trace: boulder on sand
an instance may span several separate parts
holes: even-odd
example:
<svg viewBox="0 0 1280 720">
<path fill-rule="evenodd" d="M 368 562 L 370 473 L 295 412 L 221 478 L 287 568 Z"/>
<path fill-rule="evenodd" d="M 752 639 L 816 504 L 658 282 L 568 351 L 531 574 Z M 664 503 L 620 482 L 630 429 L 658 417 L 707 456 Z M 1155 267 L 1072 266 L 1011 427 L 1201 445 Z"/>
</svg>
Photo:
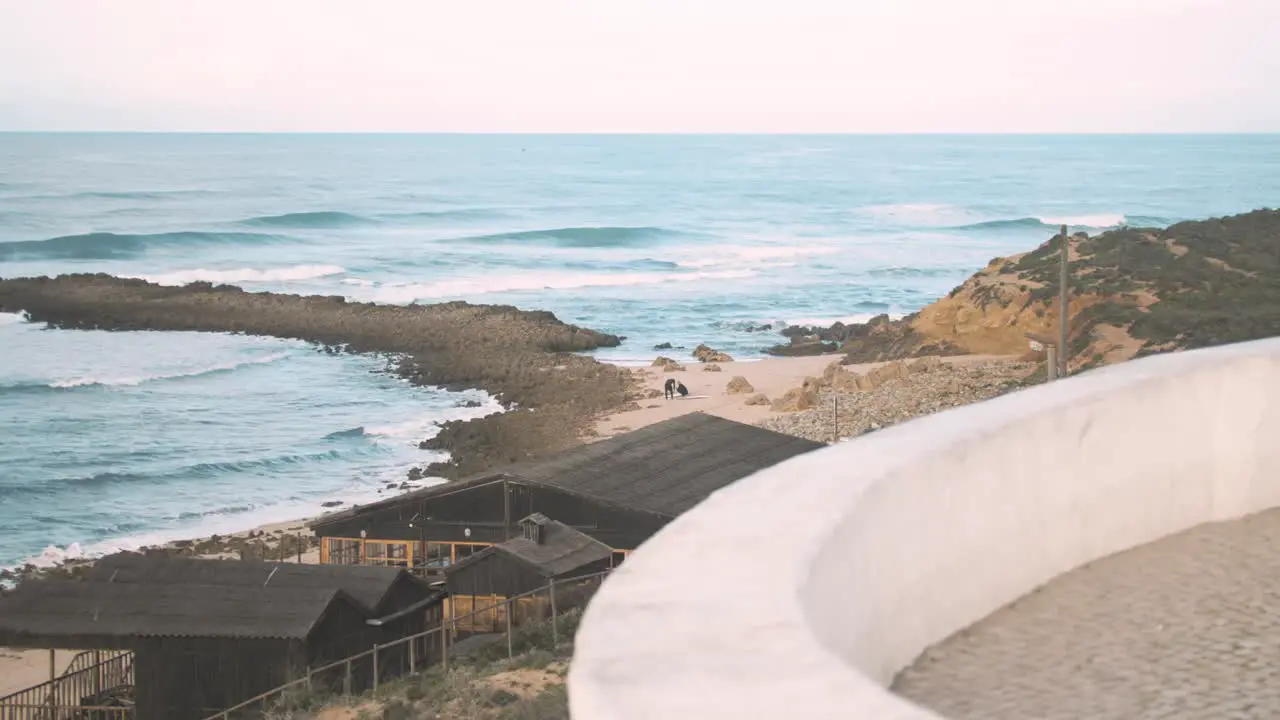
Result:
<svg viewBox="0 0 1280 720">
<path fill-rule="evenodd" d="M 685 368 L 676 361 L 670 358 L 660 356 L 652 362 L 652 367 L 658 367 L 662 368 L 664 372 L 668 372 L 683 371 Z"/>
<path fill-rule="evenodd" d="M 744 376 L 735 376 L 726 384 L 726 394 L 746 394 L 754 392 L 754 388 Z"/>
<path fill-rule="evenodd" d="M 699 344 L 694 350 L 692 354 L 694 358 L 704 363 L 718 362 L 732 362 L 733 358 L 727 354 L 716 350 L 704 344 Z"/>
<path fill-rule="evenodd" d="M 806 378 L 802 387 L 789 390 L 779 399 L 773 402 L 772 409 L 778 412 L 796 412 L 806 410 L 817 406 L 822 382 L 819 378 Z"/>
<path fill-rule="evenodd" d="M 745 400 L 745 404 L 751 406 L 761 406 L 770 405 L 770 400 L 765 394 L 761 393 L 753 394 Z"/>
<path fill-rule="evenodd" d="M 717 364 L 708 364 L 703 367 L 703 372 L 722 372 L 722 368 Z"/>
</svg>

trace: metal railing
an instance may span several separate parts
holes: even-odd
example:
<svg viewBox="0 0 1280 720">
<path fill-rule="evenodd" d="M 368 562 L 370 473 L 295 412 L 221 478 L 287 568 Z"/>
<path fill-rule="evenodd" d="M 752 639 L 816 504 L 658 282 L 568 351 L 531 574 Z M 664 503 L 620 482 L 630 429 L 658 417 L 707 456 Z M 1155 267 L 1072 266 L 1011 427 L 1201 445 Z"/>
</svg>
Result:
<svg viewBox="0 0 1280 720">
<path fill-rule="evenodd" d="M 519 614 L 513 611 L 517 603 L 545 592 L 550 612 L 553 646 L 559 646 L 559 615 L 562 609 L 557 607 L 557 589 L 564 591 L 594 580 L 602 581 L 613 569 L 603 571 L 552 581 L 545 585 L 459 616 L 454 615 L 455 605 L 449 597 L 450 614 L 440 626 L 386 643 L 374 645 L 371 649 L 316 668 L 310 668 L 304 676 L 211 715 L 205 720 L 231 720 L 238 713 L 257 711 L 264 714 L 271 709 L 271 702 L 280 700 L 292 692 L 314 692 L 327 684 L 323 676 L 341 677 L 339 696 L 351 696 L 358 681 L 356 671 L 369 672 L 369 688 L 376 692 L 385 675 L 405 676 L 415 674 L 434 665 L 418 655 L 418 647 L 439 647 L 439 666 L 448 671 L 450 635 L 457 633 L 457 625 L 462 621 L 503 610 L 508 659 L 514 657 L 513 631 L 522 625 L 512 618 Z M 400 673 L 389 672 L 387 666 L 379 667 L 379 654 L 393 650 L 404 665 Z M 363 667 L 367 658 L 369 667 Z"/>
<path fill-rule="evenodd" d="M 134 658 L 133 653 L 126 651 L 87 651 L 76 656 L 64 674 L 51 680 L 0 698 L 0 720 L 130 720 L 133 716 L 132 698 Z M 113 700 L 121 704 L 110 704 Z"/>
</svg>

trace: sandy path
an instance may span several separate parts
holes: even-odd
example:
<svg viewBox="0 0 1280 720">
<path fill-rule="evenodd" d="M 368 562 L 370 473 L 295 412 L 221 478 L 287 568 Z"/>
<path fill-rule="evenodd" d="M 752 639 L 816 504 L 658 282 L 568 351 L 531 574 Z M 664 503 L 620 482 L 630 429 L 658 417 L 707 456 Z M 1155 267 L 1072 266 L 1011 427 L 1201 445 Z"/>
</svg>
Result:
<svg viewBox="0 0 1280 720">
<path fill-rule="evenodd" d="M 685 414 L 700 411 L 730 420 L 753 424 L 774 414 L 769 406 L 749 406 L 744 403 L 749 394 L 727 395 L 725 385 L 735 376 L 745 377 L 758 393 L 765 393 L 771 400 L 782 396 L 787 390 L 800 386 L 806 377 L 821 376 L 825 368 L 843 356 L 837 354 L 810 357 L 788 358 L 772 358 L 756 361 L 722 363 L 722 372 L 705 372 L 702 365 L 693 359 L 676 358 L 686 366 L 686 371 L 667 373 L 660 368 L 635 369 L 643 375 L 645 387 L 661 392 L 666 379 L 672 377 L 685 384 L 690 392 L 690 399 L 665 400 L 660 395 L 657 399 L 637 401 L 641 409 L 613 414 L 596 423 L 596 430 L 602 438 L 612 436 Z M 944 363 L 963 364 L 1014 358 L 985 355 L 967 355 L 943 358 Z M 846 370 L 862 373 L 888 363 L 881 362 L 845 366 Z M 702 394 L 708 397 L 694 399 Z"/>
</svg>

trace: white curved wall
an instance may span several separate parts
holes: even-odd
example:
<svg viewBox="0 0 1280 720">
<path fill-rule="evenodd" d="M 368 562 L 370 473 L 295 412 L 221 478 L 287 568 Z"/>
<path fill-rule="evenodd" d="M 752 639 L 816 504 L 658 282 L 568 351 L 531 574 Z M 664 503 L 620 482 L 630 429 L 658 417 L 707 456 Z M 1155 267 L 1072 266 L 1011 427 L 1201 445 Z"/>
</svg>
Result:
<svg viewBox="0 0 1280 720">
<path fill-rule="evenodd" d="M 1279 339 L 1148 358 L 913 421 L 783 463 L 723 489 L 652 538 L 607 582 L 591 604 L 577 637 L 568 687 L 574 720 L 754 718 L 937 718 L 889 692 L 884 686 L 926 647 L 971 624 L 1055 576 L 1097 558 L 1203 523 L 1237 517 L 1280 505 L 1280 344 Z"/>
</svg>

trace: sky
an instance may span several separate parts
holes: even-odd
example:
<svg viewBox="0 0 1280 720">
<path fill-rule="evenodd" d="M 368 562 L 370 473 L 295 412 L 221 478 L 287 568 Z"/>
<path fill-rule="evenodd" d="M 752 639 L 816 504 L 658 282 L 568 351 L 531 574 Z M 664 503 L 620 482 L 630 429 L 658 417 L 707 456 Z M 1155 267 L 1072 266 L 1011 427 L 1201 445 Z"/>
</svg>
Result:
<svg viewBox="0 0 1280 720">
<path fill-rule="evenodd" d="M 450 0 L 0 0 L 0 130 L 59 130 L 361 132 L 716 132 L 809 133 L 1026 132 L 1280 132 L 1280 0 Z"/>
</svg>

